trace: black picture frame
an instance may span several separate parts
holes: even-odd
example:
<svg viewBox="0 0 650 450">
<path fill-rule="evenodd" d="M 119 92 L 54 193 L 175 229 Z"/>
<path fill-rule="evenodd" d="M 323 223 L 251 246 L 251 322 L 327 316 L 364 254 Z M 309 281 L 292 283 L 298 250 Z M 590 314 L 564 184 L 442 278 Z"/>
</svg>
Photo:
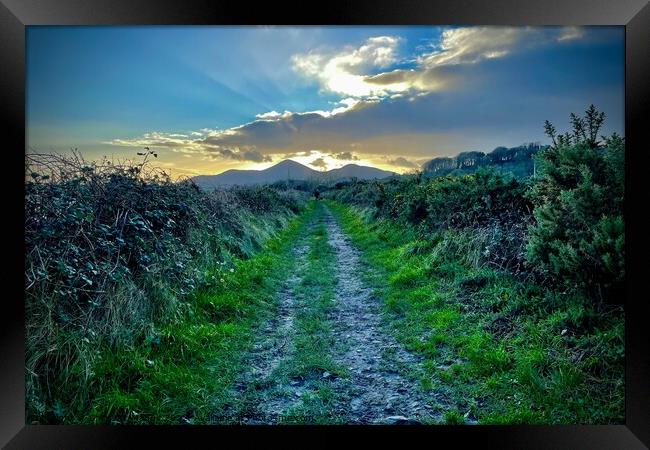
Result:
<svg viewBox="0 0 650 450">
<path fill-rule="evenodd" d="M 650 447 L 650 357 L 647 307 L 648 299 L 644 292 L 643 278 L 647 262 L 644 258 L 648 247 L 646 209 L 650 205 L 645 180 L 643 158 L 650 148 L 644 148 L 644 133 L 648 128 L 648 110 L 650 103 L 650 6 L 647 0 L 539 0 L 535 1 L 497 0 L 488 2 L 479 0 L 426 0 L 318 3 L 293 2 L 280 5 L 272 1 L 258 4 L 230 1 L 102 0 L 0 0 L 0 108 L 4 127 L 2 193 L 10 199 L 3 214 L 5 263 L 0 333 L 0 353 L 2 357 L 0 409 L 0 443 L 8 449 L 75 448 L 127 448 L 145 445 L 149 447 L 162 444 L 189 447 L 193 439 L 206 439 L 213 446 L 226 446 L 225 437 L 237 440 L 239 446 L 248 446 L 255 440 L 266 446 L 273 439 L 282 439 L 286 446 L 308 447 L 361 433 L 377 442 L 433 446 L 449 440 L 455 447 L 470 443 L 496 448 L 569 449 L 640 449 Z M 24 257 L 24 175 L 20 169 L 24 163 L 25 135 L 25 30 L 29 25 L 155 25 L 198 25 L 202 24 L 281 25 L 387 25 L 624 25 L 626 30 L 625 136 L 626 140 L 626 251 L 627 295 L 625 303 L 626 322 L 626 417 L 624 425 L 590 426 L 464 426 L 412 427 L 195 427 L 59 426 L 25 425 L 24 370 L 24 303 L 23 266 L 17 263 Z M 416 444 L 416 436 L 425 440 Z"/>
</svg>

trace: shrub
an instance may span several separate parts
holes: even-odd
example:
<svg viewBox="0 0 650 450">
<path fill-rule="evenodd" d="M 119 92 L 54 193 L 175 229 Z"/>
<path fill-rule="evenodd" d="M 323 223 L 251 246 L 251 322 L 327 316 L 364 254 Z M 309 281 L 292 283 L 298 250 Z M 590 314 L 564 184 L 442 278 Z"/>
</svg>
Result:
<svg viewBox="0 0 650 450">
<path fill-rule="evenodd" d="M 248 257 L 304 205 L 307 194 L 288 189 L 264 187 L 242 188 L 204 192 L 189 180 L 175 182 L 164 172 L 150 166 L 148 159 L 157 155 L 147 149 L 141 161 L 112 162 L 107 160 L 86 163 L 78 152 L 70 156 L 28 154 L 26 162 L 25 231 L 25 290 L 26 296 L 28 417 L 46 422 L 58 422 L 68 413 L 55 405 L 78 406 L 85 396 L 83 389 L 92 379 L 97 345 L 129 346 L 145 338 L 155 326 L 178 315 L 188 294 L 198 287 L 220 287 L 219 271 L 228 269 L 232 257 Z M 56 388 L 65 384 L 79 386 L 76 398 L 63 398 L 65 390 Z"/>
<path fill-rule="evenodd" d="M 572 132 L 557 136 L 553 125 L 546 121 L 546 132 L 553 141 L 551 147 L 539 153 L 538 160 L 542 174 L 531 190 L 530 197 L 535 205 L 534 215 L 535 223 L 530 228 L 530 240 L 527 247 L 529 260 L 570 287 L 587 290 L 597 300 L 622 300 L 618 295 L 625 277 L 624 262 L 624 248 L 625 240 L 623 211 L 624 195 L 624 139 L 615 134 L 600 141 L 596 136 L 606 117 L 591 105 L 587 110 L 584 119 L 571 114 Z"/>
<path fill-rule="evenodd" d="M 372 208 L 374 219 L 383 218 L 400 221 L 406 225 L 416 226 L 424 239 L 433 240 L 437 232 L 445 230 L 467 230 L 482 242 L 480 263 L 489 263 L 498 267 L 518 271 L 523 268 L 527 226 L 532 217 L 532 205 L 524 194 L 529 184 L 507 175 L 501 175 L 492 170 L 483 168 L 472 174 L 456 176 L 450 175 L 426 180 L 420 175 L 402 177 L 386 181 L 362 181 L 336 187 L 327 194 L 331 198 L 363 208 Z"/>
</svg>

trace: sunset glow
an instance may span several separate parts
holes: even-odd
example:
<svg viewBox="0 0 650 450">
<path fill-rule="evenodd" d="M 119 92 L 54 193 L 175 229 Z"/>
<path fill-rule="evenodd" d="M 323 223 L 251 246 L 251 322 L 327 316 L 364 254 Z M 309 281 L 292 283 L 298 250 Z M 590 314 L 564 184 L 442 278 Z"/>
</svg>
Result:
<svg viewBox="0 0 650 450">
<path fill-rule="evenodd" d="M 431 158 L 473 150 L 489 151 L 498 146 L 515 146 L 533 140 L 546 142 L 541 125 L 546 120 L 563 122 L 570 112 L 583 110 L 588 103 L 594 103 L 608 115 L 608 131 L 623 132 L 623 29 L 612 27 L 186 27 L 28 27 L 27 152 L 64 152 L 76 147 L 87 159 L 132 157 L 145 146 L 159 152 L 157 163 L 175 176 L 218 173 L 232 168 L 262 169 L 288 158 L 322 171 L 352 163 L 373 166 L 401 173 L 414 171 Z"/>
</svg>

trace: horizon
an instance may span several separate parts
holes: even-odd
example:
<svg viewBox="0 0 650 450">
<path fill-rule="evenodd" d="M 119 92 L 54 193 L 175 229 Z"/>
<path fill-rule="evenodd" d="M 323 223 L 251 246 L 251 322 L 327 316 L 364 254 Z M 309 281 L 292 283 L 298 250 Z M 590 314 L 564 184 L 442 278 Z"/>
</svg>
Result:
<svg viewBox="0 0 650 450">
<path fill-rule="evenodd" d="M 306 168 L 313 170 L 317 172 L 324 173 L 334 170 L 344 168 L 349 166 L 364 167 L 375 168 L 380 169 L 376 167 L 371 165 L 366 165 L 360 164 L 356 162 L 347 163 L 342 166 L 329 169 L 322 169 L 311 167 L 308 165 L 299 162 L 289 158 L 275 162 L 264 168 L 245 169 L 233 168 L 227 169 L 221 172 L 216 173 L 212 174 L 201 174 L 196 176 L 209 176 L 220 175 L 225 173 L 229 171 L 237 171 L 241 170 L 252 171 L 263 171 L 274 167 L 287 162 L 292 162 L 300 165 Z"/>
<path fill-rule="evenodd" d="M 156 164 L 176 176 L 215 175 L 231 169 L 262 170 L 288 159 L 320 172 L 354 164 L 402 173 L 419 169 L 424 162 L 440 156 L 453 156 L 466 151 L 488 152 L 499 146 L 512 147 L 528 142 L 550 143 L 543 133 L 544 120 L 551 120 L 562 132 L 569 127 L 569 113 L 581 114 L 590 103 L 608 115 L 603 132 L 624 134 L 624 27 L 431 27 L 419 26 L 277 27 L 255 26 L 233 27 L 203 26 L 80 27 L 31 26 L 27 28 L 27 152 L 64 152 L 76 147 L 86 159 L 130 158 L 147 146 L 159 154 Z"/>
</svg>

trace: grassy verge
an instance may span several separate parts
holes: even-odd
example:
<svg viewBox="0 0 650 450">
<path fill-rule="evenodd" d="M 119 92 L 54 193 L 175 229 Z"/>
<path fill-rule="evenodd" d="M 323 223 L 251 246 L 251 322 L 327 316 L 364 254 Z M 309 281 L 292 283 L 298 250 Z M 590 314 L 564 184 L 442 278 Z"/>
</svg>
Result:
<svg viewBox="0 0 650 450">
<path fill-rule="evenodd" d="M 302 423 L 313 424 L 342 423 L 343 419 L 334 413 L 334 396 L 330 384 L 331 376 L 344 374 L 333 360 L 331 353 L 336 344 L 332 331 L 332 325 L 328 315 L 334 304 L 334 290 L 336 283 L 335 267 L 336 257 L 334 250 L 329 244 L 327 232 L 323 219 L 323 207 L 319 203 L 317 220 L 308 239 L 309 251 L 307 258 L 307 264 L 301 271 L 301 281 L 295 289 L 295 293 L 298 303 L 295 327 L 295 352 L 292 358 L 287 362 L 285 370 L 288 378 L 303 383 L 308 390 L 301 398 L 300 404 L 286 412 L 283 418 L 284 423 Z"/>
<path fill-rule="evenodd" d="M 267 242 L 263 251 L 248 259 L 232 261 L 232 265 L 223 264 L 210 271 L 216 282 L 215 287 L 195 290 L 187 301 L 180 305 L 174 318 L 151 332 L 144 341 L 132 346 L 98 348 L 98 362 L 93 369 L 94 375 L 89 388 L 93 393 L 91 407 L 83 423 L 103 423 L 138 424 L 209 423 L 211 413 L 231 400 L 231 385 L 242 370 L 243 354 L 252 341 L 256 324 L 273 311 L 276 291 L 292 266 L 291 246 L 315 211 L 311 204 L 305 212 L 291 221 L 284 231 Z"/>
<path fill-rule="evenodd" d="M 368 281 L 384 299 L 384 306 L 397 337 L 406 348 L 423 356 L 426 373 L 421 380 L 422 389 L 443 391 L 455 406 L 444 414 L 448 423 L 463 423 L 476 420 L 483 424 L 623 423 L 624 417 L 624 321 L 621 307 L 596 312 L 586 299 L 557 292 L 548 292 L 538 286 L 522 283 L 502 272 L 470 264 L 457 243 L 466 240 L 461 231 L 446 231 L 424 240 L 414 230 L 390 221 L 367 221 L 362 212 L 335 202 L 327 203 L 345 230 L 364 253 L 365 262 L 374 269 L 367 274 Z"/>
</svg>

